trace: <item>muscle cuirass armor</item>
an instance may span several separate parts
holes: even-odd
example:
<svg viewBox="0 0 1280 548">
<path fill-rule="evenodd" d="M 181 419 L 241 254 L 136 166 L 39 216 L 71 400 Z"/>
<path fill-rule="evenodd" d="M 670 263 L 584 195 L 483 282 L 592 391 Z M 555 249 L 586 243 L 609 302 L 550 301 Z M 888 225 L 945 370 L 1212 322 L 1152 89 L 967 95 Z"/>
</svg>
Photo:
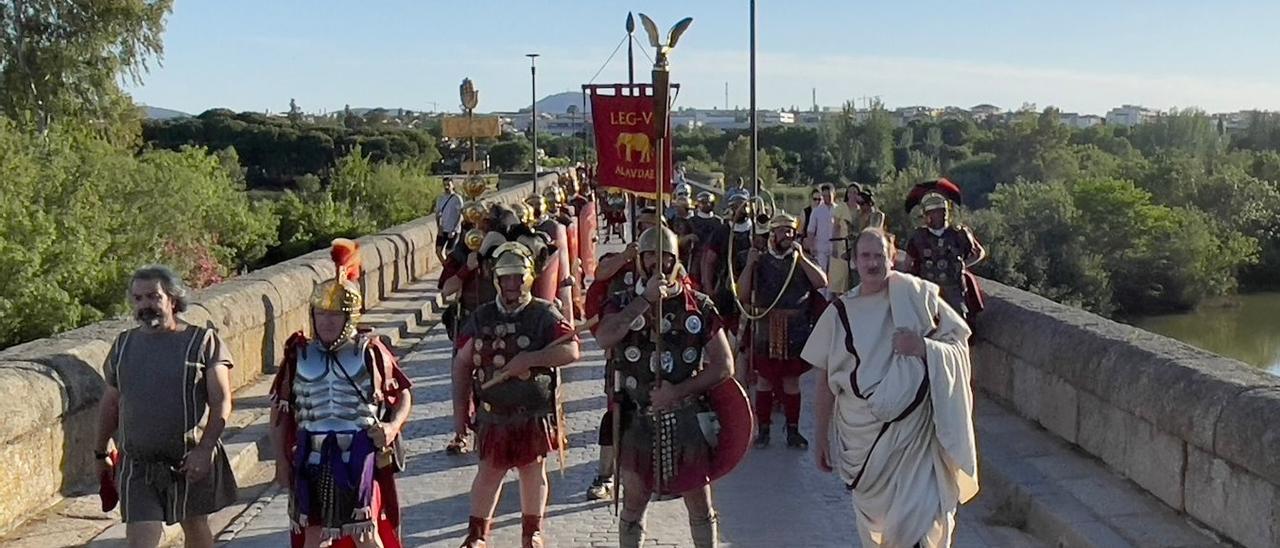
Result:
<svg viewBox="0 0 1280 548">
<path fill-rule="evenodd" d="M 765 353 L 774 359 L 791 359 L 798 358 L 815 323 L 810 310 L 813 287 L 799 265 L 792 269 L 793 255 L 789 254 L 781 258 L 768 254 L 762 254 L 753 279 L 754 289 L 754 303 L 759 308 L 766 307 L 778 300 L 765 317 L 757 322 L 754 331 L 756 353 Z"/>
<path fill-rule="evenodd" d="M 913 238 L 913 245 L 920 255 L 918 269 L 920 277 L 950 289 L 964 291 L 963 277 L 965 260 L 970 251 L 967 239 L 961 230 L 953 227 L 948 227 L 941 236 L 936 236 L 926 228 L 917 228 Z"/>
<path fill-rule="evenodd" d="M 628 333 L 614 350 L 611 360 L 614 368 L 620 375 L 620 388 L 632 402 L 642 409 L 649 405 L 649 392 L 654 386 L 654 365 L 656 360 L 663 382 L 678 384 L 694 376 L 703 369 L 703 351 L 710 339 L 711 318 L 707 318 L 700 312 L 686 310 L 686 295 L 682 294 L 666 299 L 663 303 L 663 352 L 660 358 L 655 355 L 652 324 L 657 308 L 652 307 L 633 322 Z M 632 292 L 632 298 L 639 298 Z"/>
<path fill-rule="evenodd" d="M 378 408 L 372 374 L 366 363 L 367 338 L 359 337 L 346 343 L 331 352 L 313 340 L 298 354 L 293 389 L 299 427 L 312 433 L 358 431 L 376 424 Z"/>
<path fill-rule="evenodd" d="M 519 353 L 545 349 L 552 341 L 547 339 L 551 330 L 548 321 L 554 321 L 549 302 L 535 299 L 515 314 L 506 314 L 494 303 L 487 304 L 475 312 L 476 331 L 472 340 L 473 350 L 475 392 L 485 412 L 500 415 L 540 415 L 553 413 L 557 380 L 553 369 L 540 367 L 531 367 L 529 379 L 509 379 L 482 390 L 481 386 L 493 378 L 502 367 Z"/>
</svg>

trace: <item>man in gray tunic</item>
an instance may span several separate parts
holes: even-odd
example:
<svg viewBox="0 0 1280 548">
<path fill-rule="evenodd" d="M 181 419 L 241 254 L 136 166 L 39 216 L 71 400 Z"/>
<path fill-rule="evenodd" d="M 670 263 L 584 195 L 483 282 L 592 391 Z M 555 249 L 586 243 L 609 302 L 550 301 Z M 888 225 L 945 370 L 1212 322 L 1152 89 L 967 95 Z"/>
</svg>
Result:
<svg viewBox="0 0 1280 548">
<path fill-rule="evenodd" d="M 212 547 L 214 540 L 206 517 L 235 501 L 236 486 L 230 464 L 220 440 L 232 407 L 228 370 L 234 365 L 226 346 L 213 330 L 185 323 L 176 316 L 187 309 L 187 291 L 180 278 L 165 266 L 148 266 L 134 272 L 130 286 L 130 301 L 140 326 L 121 333 L 114 342 L 103 368 L 106 385 L 100 405 L 100 421 L 95 452 L 101 472 L 114 468 L 129 547 L 154 547 L 160 544 L 163 524 L 181 523 L 187 547 Z M 114 438 L 120 462 L 110 463 L 109 445 Z"/>
</svg>

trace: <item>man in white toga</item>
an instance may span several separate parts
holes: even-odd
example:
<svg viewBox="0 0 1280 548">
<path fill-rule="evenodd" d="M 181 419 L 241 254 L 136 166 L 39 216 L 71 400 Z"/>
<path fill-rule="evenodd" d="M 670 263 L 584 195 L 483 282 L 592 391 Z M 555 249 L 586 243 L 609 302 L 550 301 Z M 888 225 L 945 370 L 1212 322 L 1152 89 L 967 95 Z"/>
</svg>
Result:
<svg viewBox="0 0 1280 548">
<path fill-rule="evenodd" d="M 952 543 L 957 505 L 972 498 L 978 490 L 968 339 L 970 332 L 963 318 L 941 299 L 937 285 L 891 269 L 892 236 L 872 227 L 858 234 L 854 260 L 862 283 L 830 305 L 819 319 L 801 355 L 803 359 L 826 372 L 815 398 L 817 435 L 815 455 L 820 470 L 836 471 L 852 492 L 855 515 L 863 547 L 946 547 Z M 835 428 L 835 445 L 829 434 Z"/>
</svg>

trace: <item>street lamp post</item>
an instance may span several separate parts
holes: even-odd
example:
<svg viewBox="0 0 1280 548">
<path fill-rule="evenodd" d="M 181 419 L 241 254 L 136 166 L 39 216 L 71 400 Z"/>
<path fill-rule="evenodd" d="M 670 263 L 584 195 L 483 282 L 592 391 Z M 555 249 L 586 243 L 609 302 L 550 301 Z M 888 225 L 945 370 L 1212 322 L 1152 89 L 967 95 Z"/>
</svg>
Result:
<svg viewBox="0 0 1280 548">
<path fill-rule="evenodd" d="M 750 96 L 749 100 L 750 116 L 750 143 L 751 149 L 750 154 L 751 168 L 750 172 L 752 179 L 750 183 L 753 189 L 753 195 L 760 196 L 759 161 L 758 132 L 756 94 L 756 0 L 750 0 L 749 8 L 750 14 Z"/>
<path fill-rule="evenodd" d="M 532 165 L 533 187 L 533 193 L 538 194 L 538 157 L 537 116 L 538 116 L 536 104 L 537 99 L 536 88 L 536 59 L 541 54 L 535 53 L 530 53 L 525 56 L 530 58 L 531 66 L 531 127 L 533 155 Z"/>
</svg>

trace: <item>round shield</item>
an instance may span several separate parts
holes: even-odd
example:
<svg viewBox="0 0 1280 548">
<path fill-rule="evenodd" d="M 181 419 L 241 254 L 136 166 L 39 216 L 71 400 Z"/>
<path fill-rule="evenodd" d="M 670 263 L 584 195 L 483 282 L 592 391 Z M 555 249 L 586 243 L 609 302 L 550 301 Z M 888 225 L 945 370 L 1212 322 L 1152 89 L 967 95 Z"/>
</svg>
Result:
<svg viewBox="0 0 1280 548">
<path fill-rule="evenodd" d="M 948 264 L 946 260 L 939 260 L 937 263 L 938 268 L 941 269 L 946 269 Z"/>
<path fill-rule="evenodd" d="M 931 257 L 932 253 L 932 249 L 926 248 L 922 250 L 922 256 L 927 257 Z"/>
<path fill-rule="evenodd" d="M 640 315 L 635 318 L 630 325 L 630 329 L 633 331 L 638 331 L 643 330 L 646 326 L 646 321 L 644 316 Z"/>
<path fill-rule="evenodd" d="M 624 351 L 624 356 L 628 361 L 633 362 L 637 362 L 640 360 L 642 353 L 639 348 L 634 346 L 629 346 Z"/>
<path fill-rule="evenodd" d="M 506 324 L 500 324 L 495 327 L 495 332 L 498 337 L 502 337 L 506 335 Z"/>
<path fill-rule="evenodd" d="M 524 349 L 528 348 L 531 343 L 531 341 L 529 337 L 525 335 L 522 335 L 517 338 L 517 344 L 520 349 Z"/>
<path fill-rule="evenodd" d="M 702 321 L 700 317 L 696 315 L 691 315 L 685 318 L 685 327 L 688 332 L 692 334 L 697 334 L 701 332 L 702 328 Z"/>
<path fill-rule="evenodd" d="M 484 342 L 481 338 L 473 339 L 473 348 L 475 352 L 482 352 L 484 348 Z"/>
<path fill-rule="evenodd" d="M 498 350 L 504 350 L 506 345 L 504 339 L 498 339 L 494 341 L 494 348 Z"/>
<path fill-rule="evenodd" d="M 713 481 L 727 475 L 742 461 L 750 448 L 755 435 L 755 420 L 750 403 L 742 386 L 734 379 L 730 378 L 719 384 L 707 393 L 712 408 L 716 413 L 720 427 L 716 449 L 713 453 L 711 470 L 708 477 Z"/>
<path fill-rule="evenodd" d="M 629 389 L 633 390 L 637 388 L 638 382 L 636 378 L 632 376 L 627 376 L 625 382 L 625 386 Z"/>
<path fill-rule="evenodd" d="M 666 333 L 671 331 L 672 326 L 671 317 L 666 317 L 662 319 L 661 326 L 661 332 Z"/>
<path fill-rule="evenodd" d="M 506 362 L 506 358 L 502 355 L 498 354 L 493 357 L 493 362 L 495 366 L 500 367 L 504 366 Z"/>
</svg>

